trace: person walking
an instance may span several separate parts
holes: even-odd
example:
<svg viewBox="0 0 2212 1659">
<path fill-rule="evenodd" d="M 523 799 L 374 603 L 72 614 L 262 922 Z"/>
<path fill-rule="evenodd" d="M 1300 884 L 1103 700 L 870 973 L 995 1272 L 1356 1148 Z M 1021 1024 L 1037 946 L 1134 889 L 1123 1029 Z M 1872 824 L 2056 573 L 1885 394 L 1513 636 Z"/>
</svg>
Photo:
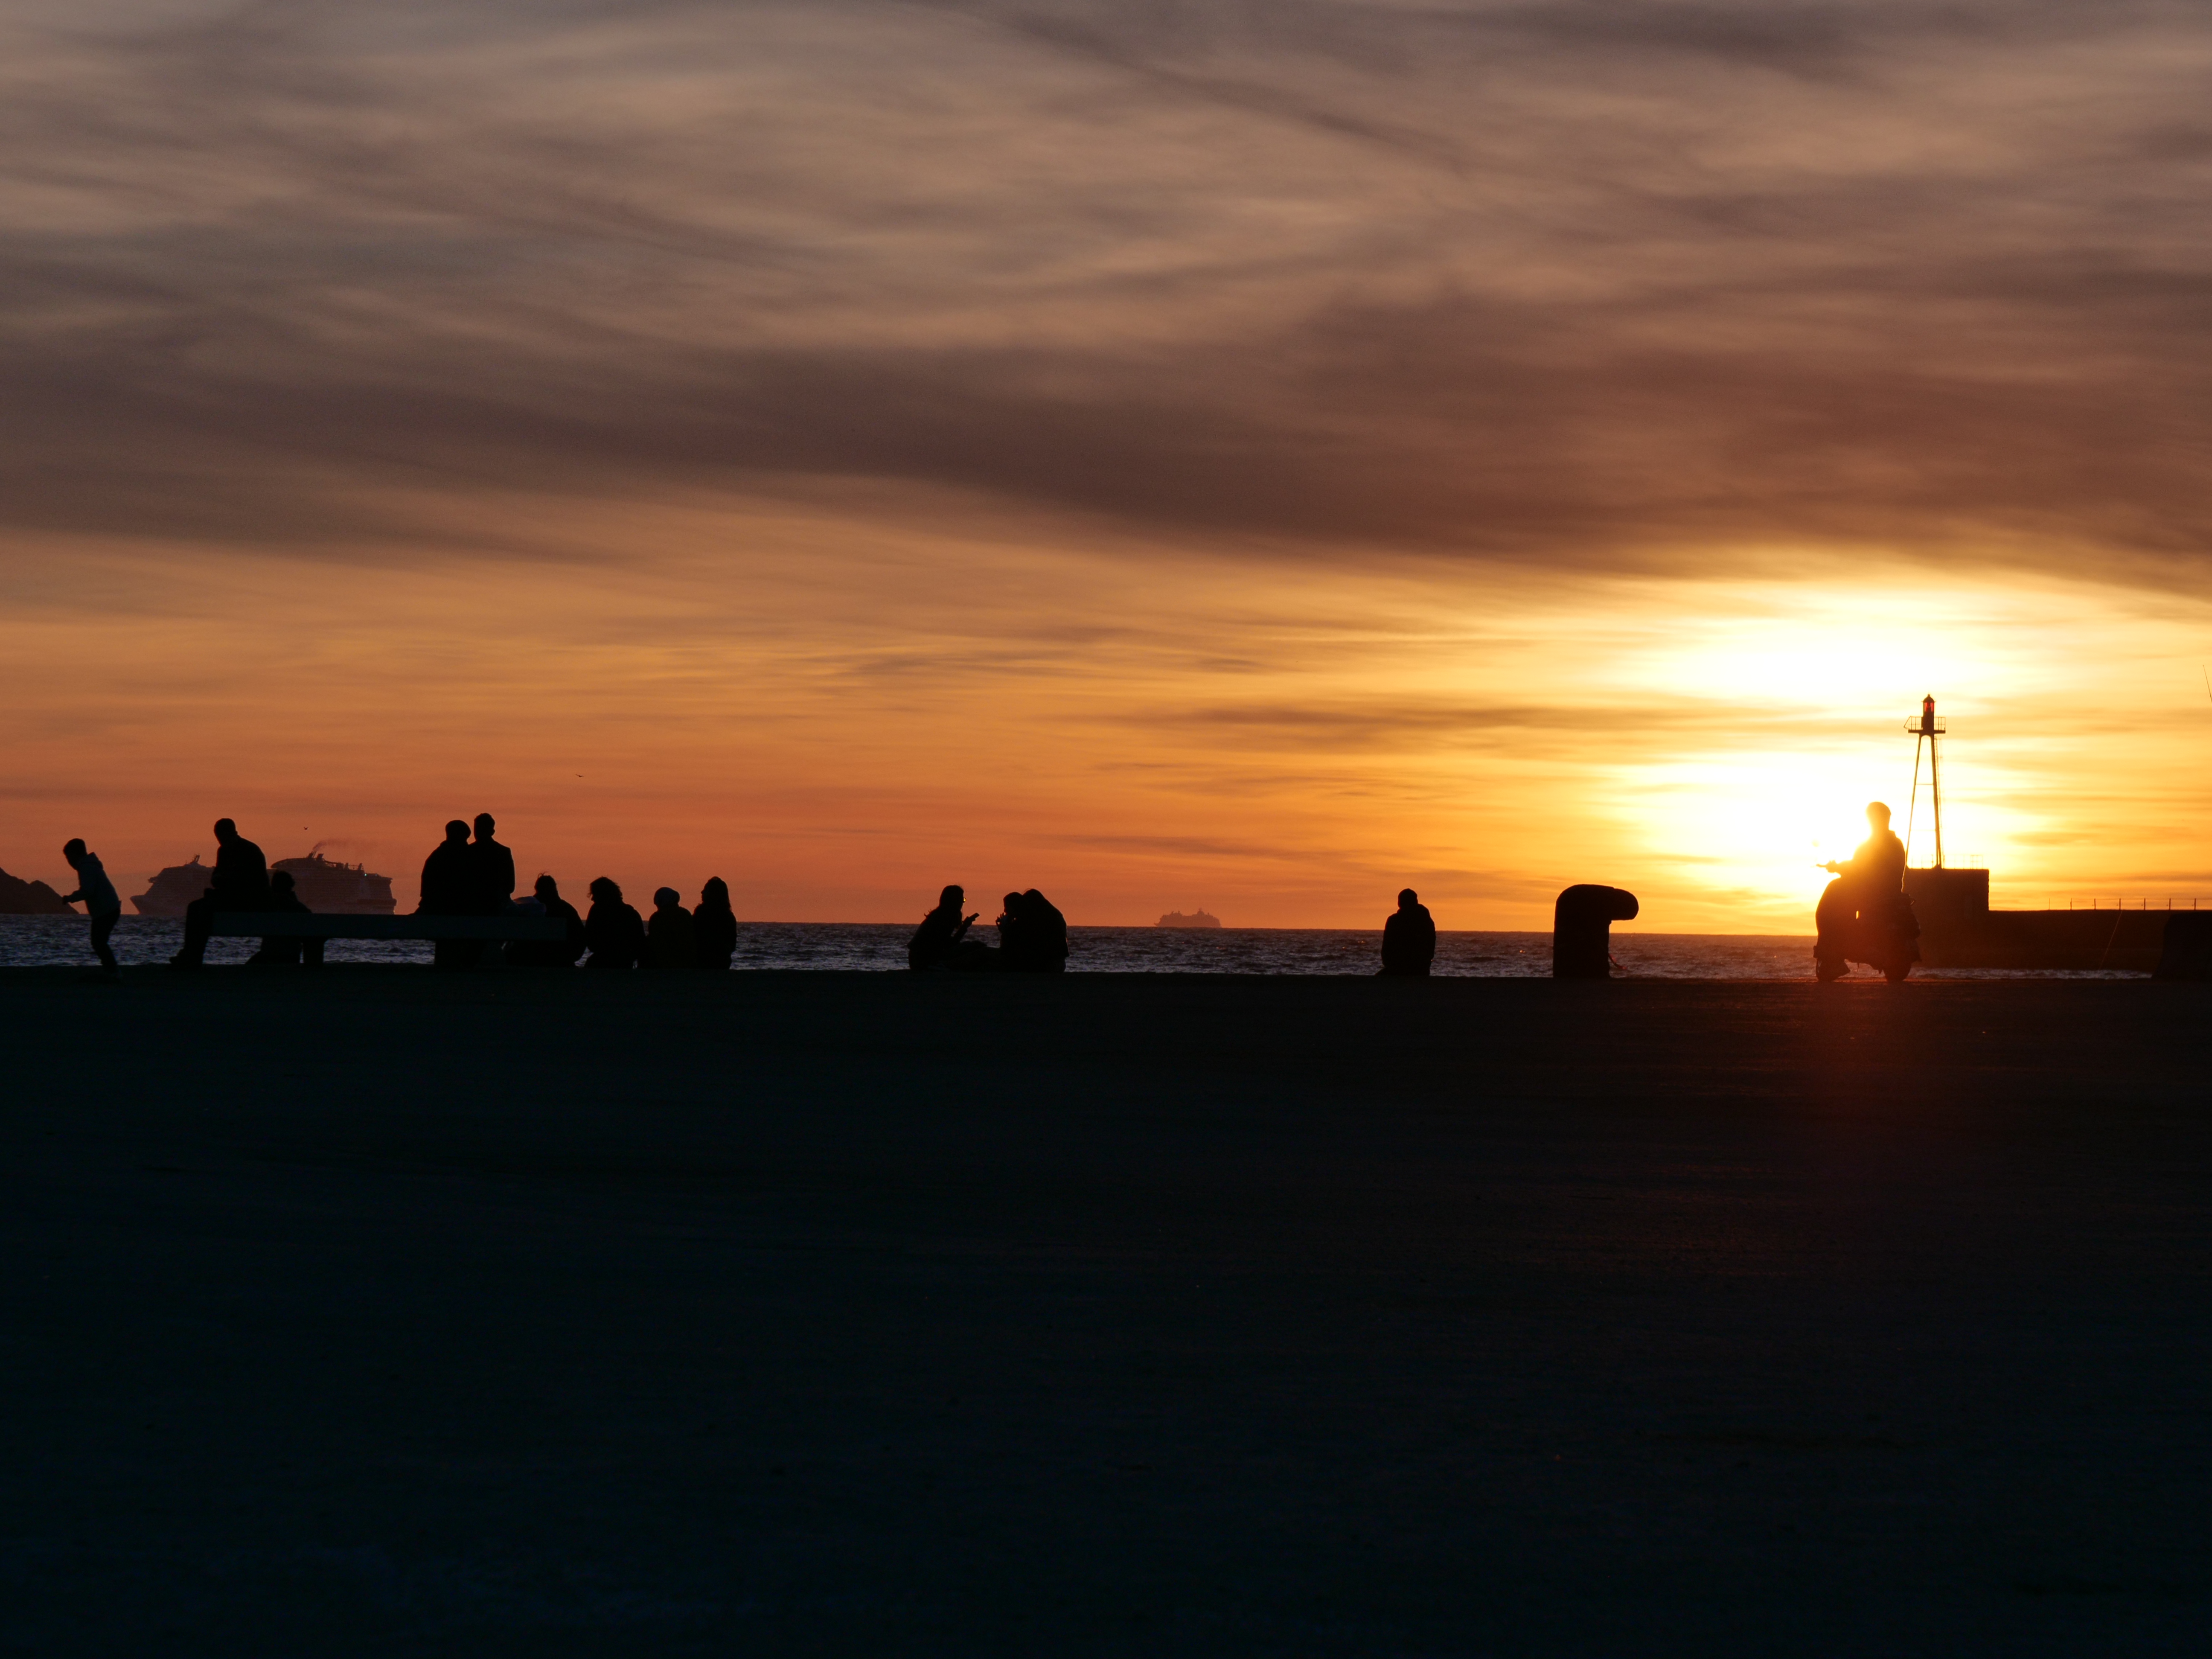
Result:
<svg viewBox="0 0 2212 1659">
<path fill-rule="evenodd" d="M 62 854 L 77 875 L 77 890 L 63 896 L 65 902 L 83 902 L 89 920 L 90 946 L 100 963 L 100 973 L 104 977 L 119 977 L 119 969 L 108 939 L 121 915 L 121 900 L 98 857 L 90 852 L 82 838 L 73 838 L 65 844 Z"/>
</svg>

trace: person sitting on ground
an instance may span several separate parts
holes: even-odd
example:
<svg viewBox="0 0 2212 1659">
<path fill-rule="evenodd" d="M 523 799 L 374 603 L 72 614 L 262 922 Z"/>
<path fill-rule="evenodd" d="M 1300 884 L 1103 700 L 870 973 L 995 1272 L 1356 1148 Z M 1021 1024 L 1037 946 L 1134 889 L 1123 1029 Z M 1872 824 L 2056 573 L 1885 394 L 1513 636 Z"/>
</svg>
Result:
<svg viewBox="0 0 2212 1659">
<path fill-rule="evenodd" d="M 313 965 L 321 965 L 323 940 L 292 936 L 264 936 L 256 951 L 247 958 L 249 966 L 301 965 L 304 960 Z M 267 908 L 272 914 L 313 914 L 308 907 L 296 895 L 295 878 L 289 872 L 279 870 L 270 877 L 270 897 Z"/>
<path fill-rule="evenodd" d="M 989 960 L 988 947 L 965 937 L 978 916 L 972 914 L 962 916 L 965 892 L 960 885 L 951 884 L 943 889 L 938 906 L 927 915 L 908 942 L 909 969 L 919 971 L 941 967 L 986 965 Z"/>
<path fill-rule="evenodd" d="M 1008 895 L 1008 908 L 1016 922 L 1009 945 L 1002 953 L 1002 966 L 1012 971 L 1039 973 L 1063 973 L 1068 954 L 1067 926 L 1063 914 L 1038 890 L 1031 889 L 1018 895 Z"/>
<path fill-rule="evenodd" d="M 1001 913 L 994 924 L 999 936 L 999 952 L 1002 964 L 1010 964 L 1018 957 L 1021 948 L 1024 904 L 1023 895 L 1018 892 L 1008 892 L 1003 896 Z"/>
<path fill-rule="evenodd" d="M 624 969 L 635 967 L 647 943 L 644 925 L 636 910 L 623 901 L 620 886 L 608 877 L 595 878 L 588 888 L 592 903 L 585 922 L 586 943 L 591 953 L 585 964 L 587 969 Z"/>
<path fill-rule="evenodd" d="M 565 938 L 560 941 L 517 940 L 508 942 L 505 948 L 506 960 L 512 965 L 564 968 L 574 965 L 586 949 L 585 922 L 575 908 L 559 895 L 556 880 L 550 874 L 540 873 L 536 878 L 531 902 L 539 914 L 564 924 Z"/>
<path fill-rule="evenodd" d="M 735 949 L 737 927 L 726 882 L 718 877 L 709 878 L 702 886 L 701 900 L 693 915 L 696 965 L 704 969 L 728 970 Z"/>
<path fill-rule="evenodd" d="M 1382 946 L 1382 975 L 1392 976 L 1429 976 L 1436 950 L 1437 931 L 1429 909 L 1419 902 L 1416 891 L 1409 888 L 1400 891 L 1398 909 L 1386 920 Z"/>
<path fill-rule="evenodd" d="M 121 915 L 121 900 L 99 858 L 89 851 L 82 838 L 73 838 L 65 843 L 62 854 L 77 875 L 77 890 L 64 896 L 64 902 L 84 902 L 89 923 L 90 943 L 103 976 L 118 976 L 119 968 L 108 940 Z"/>
<path fill-rule="evenodd" d="M 692 914 L 682 906 L 678 890 L 664 886 L 654 892 L 655 910 L 647 921 L 643 965 L 653 969 L 690 969 L 696 966 L 696 928 Z"/>
<path fill-rule="evenodd" d="M 266 861 L 259 847 L 239 835 L 233 819 L 218 819 L 213 829 L 219 848 L 209 885 L 201 897 L 185 906 L 184 945 L 169 961 L 173 967 L 192 969 L 201 966 L 216 913 L 258 912 L 268 908 L 270 891 Z"/>
<path fill-rule="evenodd" d="M 456 818 L 445 824 L 445 839 L 427 858 L 422 872 L 417 915 L 460 916 L 483 914 L 477 902 L 477 876 L 469 844 L 470 824 Z M 452 969 L 471 965 L 479 957 L 482 940 L 438 939 L 433 942 L 433 965 Z"/>
</svg>

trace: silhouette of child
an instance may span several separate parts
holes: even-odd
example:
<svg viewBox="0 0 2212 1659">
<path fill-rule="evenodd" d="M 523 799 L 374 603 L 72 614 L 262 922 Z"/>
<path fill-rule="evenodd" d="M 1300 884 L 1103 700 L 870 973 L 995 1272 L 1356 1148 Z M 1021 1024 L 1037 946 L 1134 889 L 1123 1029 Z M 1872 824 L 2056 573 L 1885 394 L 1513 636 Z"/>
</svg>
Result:
<svg viewBox="0 0 2212 1659">
<path fill-rule="evenodd" d="M 108 939 L 121 915 L 121 900 L 98 857 L 90 852 L 82 839 L 70 839 L 63 848 L 63 855 L 78 876 L 77 890 L 63 896 L 65 902 L 84 902 L 89 922 L 90 944 L 104 976 L 118 975 L 119 969 Z"/>
</svg>

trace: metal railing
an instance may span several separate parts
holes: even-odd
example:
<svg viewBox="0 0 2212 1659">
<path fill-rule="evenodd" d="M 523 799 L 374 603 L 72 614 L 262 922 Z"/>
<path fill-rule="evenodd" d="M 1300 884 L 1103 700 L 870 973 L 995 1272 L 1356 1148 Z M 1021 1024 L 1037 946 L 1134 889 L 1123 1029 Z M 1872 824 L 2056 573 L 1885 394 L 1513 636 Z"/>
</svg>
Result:
<svg viewBox="0 0 2212 1659">
<path fill-rule="evenodd" d="M 2106 912 L 2193 910 L 2212 904 L 2212 900 L 2201 896 L 2190 895 L 2158 899 L 2109 896 L 2068 898 L 2063 908 L 2068 910 L 2078 909 Z M 2043 908 L 2055 911 L 2062 907 L 2054 902 L 2047 902 Z"/>
</svg>

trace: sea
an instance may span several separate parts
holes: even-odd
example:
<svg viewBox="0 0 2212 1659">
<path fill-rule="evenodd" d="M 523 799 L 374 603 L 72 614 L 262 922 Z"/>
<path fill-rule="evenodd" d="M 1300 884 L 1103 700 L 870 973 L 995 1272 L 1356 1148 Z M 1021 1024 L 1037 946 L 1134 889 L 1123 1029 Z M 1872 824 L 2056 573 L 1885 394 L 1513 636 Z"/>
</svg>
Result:
<svg viewBox="0 0 2212 1659">
<path fill-rule="evenodd" d="M 1381 930 L 1073 927 L 1070 931 L 1070 972 L 1355 975 L 1372 975 L 1379 961 Z M 1812 936 L 1676 934 L 1616 931 L 1612 935 L 1612 956 L 1621 977 L 1686 980 L 1811 980 Z M 903 971 L 911 924 L 769 923 L 739 923 L 733 967 L 739 969 Z M 1433 973 L 1443 977 L 1547 977 L 1551 970 L 1551 935 L 1544 932 L 1440 932 Z M 86 922 L 81 916 L 0 916 L 0 966 L 90 965 Z M 125 965 L 164 963 L 182 942 L 180 921 L 125 915 L 112 934 L 112 949 Z M 328 962 L 428 963 L 432 953 L 428 942 L 332 940 L 325 947 Z M 2141 975 L 2016 970 L 1918 969 L 1914 978 L 2130 978 Z M 244 962 L 256 946 L 252 939 L 210 940 L 206 958 L 210 965 Z"/>
</svg>

